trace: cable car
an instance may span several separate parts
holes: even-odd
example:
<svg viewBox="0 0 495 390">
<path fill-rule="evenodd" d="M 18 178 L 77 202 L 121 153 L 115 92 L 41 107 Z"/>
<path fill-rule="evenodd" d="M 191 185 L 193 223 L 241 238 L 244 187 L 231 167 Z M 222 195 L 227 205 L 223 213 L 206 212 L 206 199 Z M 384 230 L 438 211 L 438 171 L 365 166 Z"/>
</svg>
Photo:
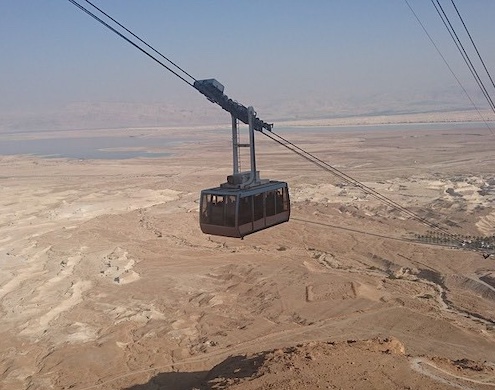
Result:
<svg viewBox="0 0 495 390">
<path fill-rule="evenodd" d="M 290 216 L 290 201 L 287 183 L 279 181 L 268 181 L 270 182 L 246 189 L 230 188 L 224 186 L 203 190 L 200 199 L 200 227 L 203 233 L 224 236 L 240 238 L 260 230 L 288 221 Z"/>
<path fill-rule="evenodd" d="M 254 139 L 254 129 L 262 126 L 271 130 L 271 126 L 259 120 L 256 116 L 253 108 L 249 107 L 246 111 L 247 120 L 249 125 L 249 144 L 242 144 L 238 142 L 237 120 L 239 115 L 232 114 L 233 174 L 227 177 L 227 182 L 222 184 L 218 187 L 202 190 L 200 197 L 200 227 L 203 233 L 222 236 L 241 238 L 252 233 L 289 221 L 290 213 L 290 200 L 287 182 L 264 179 L 260 179 L 256 166 Z M 239 172 L 239 147 L 250 147 L 250 171 Z"/>
</svg>

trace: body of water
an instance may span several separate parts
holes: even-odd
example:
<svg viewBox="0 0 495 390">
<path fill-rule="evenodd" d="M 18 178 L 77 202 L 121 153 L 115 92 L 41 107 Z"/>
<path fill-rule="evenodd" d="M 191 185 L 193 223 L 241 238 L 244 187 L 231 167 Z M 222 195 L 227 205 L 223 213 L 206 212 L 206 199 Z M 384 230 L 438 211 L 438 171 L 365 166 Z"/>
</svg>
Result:
<svg viewBox="0 0 495 390">
<path fill-rule="evenodd" d="M 118 136 L 106 137 L 96 137 L 36 139 L 12 139 L 0 140 L 0 155 L 33 155 L 51 158 L 96 159 L 122 159 L 162 157 L 170 155 L 169 149 L 186 141 L 186 139 L 178 139 L 165 136 L 161 137 Z M 345 126 L 287 126 L 275 127 L 274 131 L 283 136 L 289 133 L 314 133 L 351 132 L 396 131 L 404 132 L 416 130 L 425 130 L 440 131 L 457 130 L 476 131 L 482 133 L 489 131 L 485 123 L 469 122 L 464 123 L 454 122 L 450 123 L 424 123 Z M 225 141 L 230 140 L 230 132 L 225 131 Z"/>
<path fill-rule="evenodd" d="M 148 158 L 168 156 L 171 153 L 162 151 L 173 147 L 181 142 L 175 139 L 173 141 L 164 137 L 148 138 L 132 137 L 126 136 L 124 137 L 101 137 L 67 138 L 37 139 L 5 140 L 0 141 L 0 155 L 33 155 L 45 157 L 58 158 L 87 159 L 126 159 L 142 157 Z"/>
</svg>

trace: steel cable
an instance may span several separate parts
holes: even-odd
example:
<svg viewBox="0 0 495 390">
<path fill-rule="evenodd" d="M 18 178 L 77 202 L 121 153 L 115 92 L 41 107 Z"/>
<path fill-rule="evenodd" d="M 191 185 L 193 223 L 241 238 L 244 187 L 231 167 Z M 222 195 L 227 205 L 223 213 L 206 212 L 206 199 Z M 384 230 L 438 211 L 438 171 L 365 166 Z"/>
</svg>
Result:
<svg viewBox="0 0 495 390">
<path fill-rule="evenodd" d="M 495 84 L 490 73 L 487 68 L 483 59 L 465 23 L 456 5 L 453 0 L 451 0 L 453 6 L 456 11 L 457 14 L 469 38 L 485 70 L 491 82 L 493 87 L 495 88 Z"/>
<path fill-rule="evenodd" d="M 437 4 L 435 4 L 434 0 L 431 0 L 432 3 L 455 44 L 460 54 L 478 85 L 488 102 L 491 109 L 495 112 L 495 105 L 492 99 L 479 75 L 463 45 L 448 17 L 440 3 L 439 0 L 435 0 Z"/>
<path fill-rule="evenodd" d="M 167 57 L 146 42 L 123 25 L 108 14 L 88 0 L 84 0 L 94 8 L 111 20 L 130 34 L 137 39 L 146 46 L 152 50 L 157 54 L 167 61 L 193 80 L 196 81 L 196 79 L 186 71 Z"/>
<path fill-rule="evenodd" d="M 67 0 L 81 10 L 106 27 L 116 34 L 139 50 L 169 71 L 186 83 L 193 88 L 194 88 L 193 84 L 180 75 L 175 71 L 158 59 L 137 44 L 131 40 L 123 34 L 111 26 L 96 15 L 74 0 Z"/>
<path fill-rule="evenodd" d="M 486 119 L 484 118 L 479 109 L 453 70 L 445 57 L 442 53 L 423 23 L 408 1 L 409 0 L 404 0 L 409 9 L 424 32 L 433 46 L 454 78 L 474 108 L 485 125 L 492 134 L 495 135 L 494 130 L 490 126 Z"/>
<path fill-rule="evenodd" d="M 263 134 L 277 143 L 303 158 L 322 169 L 332 174 L 347 183 L 359 188 L 365 193 L 371 196 L 390 207 L 397 210 L 403 214 L 433 229 L 443 233 L 456 240 L 455 236 L 446 229 L 410 210 L 389 198 L 381 194 L 372 188 L 357 180 L 348 175 L 298 146 L 273 131 L 271 132 L 261 132 Z"/>
</svg>

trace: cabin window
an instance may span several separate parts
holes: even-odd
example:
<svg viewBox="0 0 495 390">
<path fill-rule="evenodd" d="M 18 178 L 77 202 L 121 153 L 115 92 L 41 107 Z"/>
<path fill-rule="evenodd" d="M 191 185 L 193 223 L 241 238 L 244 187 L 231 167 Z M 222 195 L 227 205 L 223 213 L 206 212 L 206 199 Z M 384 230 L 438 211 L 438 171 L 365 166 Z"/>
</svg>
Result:
<svg viewBox="0 0 495 390">
<path fill-rule="evenodd" d="M 240 198 L 239 203 L 239 225 L 243 225 L 252 222 L 252 196 L 246 196 L 248 197 L 244 197 Z"/>
<path fill-rule="evenodd" d="M 209 223 L 210 217 L 209 205 L 211 201 L 211 195 L 209 194 L 204 194 L 202 195 L 201 204 L 201 213 L 200 215 L 201 223 Z"/>
<path fill-rule="evenodd" d="M 254 216 L 253 221 L 256 221 L 264 218 L 264 195 L 265 194 L 261 193 L 253 196 L 254 204 Z"/>
<path fill-rule="evenodd" d="M 265 202 L 266 206 L 266 216 L 272 216 L 276 214 L 276 192 L 274 191 L 270 191 L 266 193 L 266 198 Z"/>
<path fill-rule="evenodd" d="M 210 207 L 210 218 L 209 223 L 213 224 L 214 225 L 223 225 L 224 215 L 224 197 L 221 195 L 213 195 L 211 196 Z"/>
<path fill-rule="evenodd" d="M 288 192 L 287 188 L 280 188 L 276 190 L 276 213 L 278 214 L 289 210 L 289 201 Z"/>
<path fill-rule="evenodd" d="M 225 196 L 225 203 L 224 218 L 225 216 L 224 222 L 224 226 L 233 227 L 237 226 L 236 225 L 236 196 L 228 195 L 229 196 Z"/>
<path fill-rule="evenodd" d="M 224 195 L 204 194 L 201 203 L 201 222 L 203 223 L 221 226 L 236 227 L 236 196 L 228 195 Z"/>
</svg>

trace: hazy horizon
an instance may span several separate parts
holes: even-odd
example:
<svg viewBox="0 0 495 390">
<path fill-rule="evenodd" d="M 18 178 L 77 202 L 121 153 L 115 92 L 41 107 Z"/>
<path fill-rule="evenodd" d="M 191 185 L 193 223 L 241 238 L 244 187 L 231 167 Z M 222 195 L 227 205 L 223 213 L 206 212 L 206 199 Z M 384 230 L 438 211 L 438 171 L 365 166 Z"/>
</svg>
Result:
<svg viewBox="0 0 495 390">
<path fill-rule="evenodd" d="M 150 1 L 138 4 L 128 0 L 108 0 L 95 3 L 197 78 L 216 78 L 225 85 L 228 96 L 246 105 L 252 105 L 266 121 L 345 116 L 468 110 L 474 109 L 407 6 L 406 2 L 378 1 L 315 1 L 303 3 L 293 1 L 247 2 L 212 1 L 207 5 L 192 1 Z M 228 114 L 211 104 L 201 95 L 68 2 L 50 0 L 42 2 L 3 2 L 0 6 L 0 30 L 7 39 L 2 42 L 0 113 L 0 129 L 21 130 L 26 127 L 69 126 L 72 119 L 121 124 L 127 117 L 130 126 L 142 119 L 143 125 L 184 122 L 196 123 L 229 122 Z M 425 0 L 410 2 L 417 14 L 478 107 L 483 111 L 487 106 L 430 2 Z M 495 2 L 479 1 L 458 1 L 458 7 L 489 68 L 495 63 L 495 52 L 491 38 L 495 29 L 491 16 L 495 14 Z M 124 111 L 137 110 L 132 114 Z"/>
</svg>

